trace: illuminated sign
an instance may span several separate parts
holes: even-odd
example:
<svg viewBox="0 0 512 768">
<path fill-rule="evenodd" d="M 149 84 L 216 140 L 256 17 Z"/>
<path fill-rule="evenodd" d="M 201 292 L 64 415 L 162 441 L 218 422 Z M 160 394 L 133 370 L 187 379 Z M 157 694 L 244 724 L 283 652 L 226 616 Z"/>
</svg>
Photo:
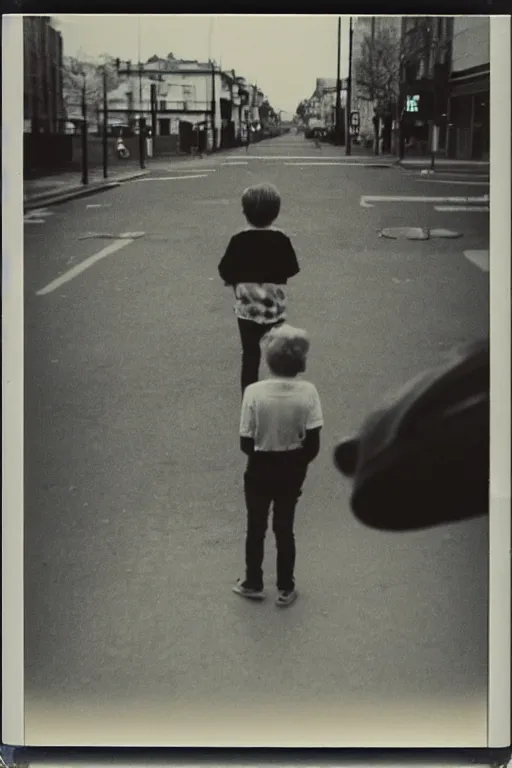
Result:
<svg viewBox="0 0 512 768">
<path fill-rule="evenodd" d="M 415 113 L 419 112 L 419 108 L 420 96 L 418 95 L 414 95 L 410 96 L 407 96 L 406 99 L 405 111 L 411 113 Z"/>
</svg>

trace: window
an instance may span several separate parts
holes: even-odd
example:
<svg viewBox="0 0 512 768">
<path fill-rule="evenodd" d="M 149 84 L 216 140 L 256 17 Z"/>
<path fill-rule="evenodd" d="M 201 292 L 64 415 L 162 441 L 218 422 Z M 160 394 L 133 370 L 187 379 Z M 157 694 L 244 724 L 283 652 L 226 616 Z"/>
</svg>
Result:
<svg viewBox="0 0 512 768">
<path fill-rule="evenodd" d="M 170 119 L 160 119 L 159 122 L 159 134 L 162 136 L 166 136 L 170 135 L 170 123 L 171 123 Z"/>
<path fill-rule="evenodd" d="M 183 99 L 187 101 L 191 100 L 195 100 L 195 86 L 191 85 L 183 85 L 182 87 Z"/>
<path fill-rule="evenodd" d="M 159 108 L 161 111 L 165 111 L 167 108 L 167 104 L 166 100 L 160 100 L 159 103 Z"/>
</svg>

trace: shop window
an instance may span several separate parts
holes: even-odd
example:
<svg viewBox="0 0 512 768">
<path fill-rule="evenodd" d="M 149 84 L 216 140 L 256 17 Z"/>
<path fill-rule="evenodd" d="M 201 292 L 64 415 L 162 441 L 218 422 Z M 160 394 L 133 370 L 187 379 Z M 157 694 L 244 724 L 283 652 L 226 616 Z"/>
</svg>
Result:
<svg viewBox="0 0 512 768">
<path fill-rule="evenodd" d="M 162 136 L 166 136 L 170 135 L 170 123 L 171 123 L 170 119 L 160 119 L 159 122 L 159 134 Z"/>
</svg>

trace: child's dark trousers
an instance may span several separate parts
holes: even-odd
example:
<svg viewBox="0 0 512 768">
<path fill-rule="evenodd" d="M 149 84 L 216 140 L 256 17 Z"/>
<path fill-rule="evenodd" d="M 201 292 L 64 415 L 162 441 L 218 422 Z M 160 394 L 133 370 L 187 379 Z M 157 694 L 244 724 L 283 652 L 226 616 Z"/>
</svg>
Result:
<svg viewBox="0 0 512 768">
<path fill-rule="evenodd" d="M 261 341 L 265 334 L 281 323 L 271 324 L 260 324 L 253 321 L 238 319 L 238 323 L 242 348 L 241 390 L 243 394 L 247 386 L 258 381 L 261 358 Z"/>
<path fill-rule="evenodd" d="M 295 588 L 294 573 L 296 552 L 293 526 L 296 507 L 307 472 L 307 464 L 302 450 L 274 453 L 255 452 L 249 459 L 244 478 L 244 486 L 247 511 L 246 558 L 246 571 L 245 586 L 258 590 L 263 589 L 263 576 L 262 567 L 264 555 L 264 544 L 271 504 L 273 506 L 273 531 L 275 536 L 277 552 L 277 589 L 283 591 L 291 591 Z"/>
</svg>

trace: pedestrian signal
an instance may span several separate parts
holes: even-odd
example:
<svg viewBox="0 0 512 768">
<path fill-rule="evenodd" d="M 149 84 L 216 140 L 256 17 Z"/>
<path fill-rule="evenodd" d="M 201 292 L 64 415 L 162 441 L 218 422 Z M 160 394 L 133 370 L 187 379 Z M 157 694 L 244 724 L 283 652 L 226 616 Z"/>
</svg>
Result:
<svg viewBox="0 0 512 768">
<path fill-rule="evenodd" d="M 411 113 L 419 113 L 419 108 L 420 96 L 418 95 L 406 96 L 406 104 L 405 111 Z"/>
</svg>

